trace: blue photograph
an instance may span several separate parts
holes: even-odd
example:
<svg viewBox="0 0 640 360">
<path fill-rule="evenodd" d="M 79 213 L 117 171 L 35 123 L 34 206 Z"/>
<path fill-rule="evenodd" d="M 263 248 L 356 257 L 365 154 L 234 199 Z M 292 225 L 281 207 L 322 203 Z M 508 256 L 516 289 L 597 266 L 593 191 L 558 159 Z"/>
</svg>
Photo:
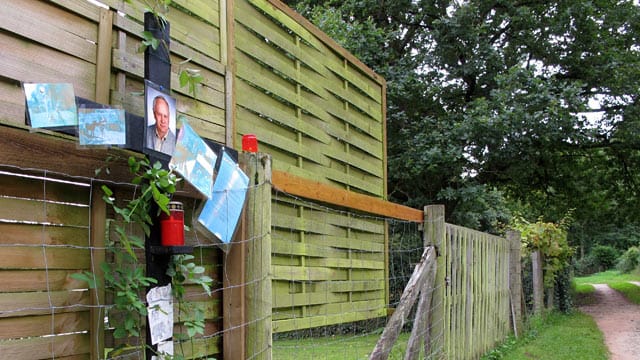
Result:
<svg viewBox="0 0 640 360">
<path fill-rule="evenodd" d="M 169 167 L 181 175 L 184 179 L 190 183 L 199 191 L 209 199 L 212 194 L 214 169 L 217 159 L 217 155 L 191 127 L 186 120 L 183 120 L 172 157 L 169 163 Z"/>
<path fill-rule="evenodd" d="M 223 151 L 220 167 L 213 186 L 213 196 L 203 206 L 197 220 L 199 224 L 224 244 L 229 244 L 233 237 L 241 216 L 248 190 L 249 179 L 239 166 L 227 153 Z"/>
<path fill-rule="evenodd" d="M 34 128 L 46 128 L 51 127 L 74 126 L 78 126 L 78 117 L 73 86 L 69 83 L 24 83 L 23 86 L 26 99 L 28 115 L 28 125 Z"/>
<path fill-rule="evenodd" d="M 125 114 L 124 110 L 116 109 L 100 109 L 80 108 L 78 112 L 78 136 L 80 145 L 126 145 L 126 133 Z"/>
</svg>

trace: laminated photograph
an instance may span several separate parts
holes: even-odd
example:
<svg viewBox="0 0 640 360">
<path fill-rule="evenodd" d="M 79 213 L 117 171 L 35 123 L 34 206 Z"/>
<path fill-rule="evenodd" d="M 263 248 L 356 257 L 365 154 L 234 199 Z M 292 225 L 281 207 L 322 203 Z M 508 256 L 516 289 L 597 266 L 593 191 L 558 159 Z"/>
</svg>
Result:
<svg viewBox="0 0 640 360">
<path fill-rule="evenodd" d="M 80 145 L 117 145 L 122 146 L 126 144 L 126 134 L 125 111 L 120 109 L 107 109 L 85 108 L 82 107 L 78 109 L 78 139 Z"/>
<path fill-rule="evenodd" d="M 212 197 L 214 169 L 217 159 L 217 155 L 191 127 L 186 120 L 183 120 L 172 157 L 169 163 L 169 168 L 174 170 L 199 191 L 208 198 Z"/>
<path fill-rule="evenodd" d="M 221 246 L 223 250 L 228 251 L 231 242 L 238 226 L 244 206 L 248 191 L 249 179 L 239 166 L 227 152 L 223 150 L 220 155 L 221 157 L 220 165 L 213 186 L 213 190 L 212 197 L 202 205 L 196 222 L 196 228 L 200 233 L 209 238 L 213 236 Z"/>
<path fill-rule="evenodd" d="M 77 105 L 76 104 L 73 86 L 69 83 L 23 83 L 23 87 L 26 99 L 27 111 L 27 124 L 34 128 L 55 128 L 78 125 Z"/>
<path fill-rule="evenodd" d="M 145 79 L 145 114 L 146 124 L 144 134 L 145 139 L 143 147 L 147 150 L 171 156 L 174 152 L 176 141 L 176 100 L 172 97 L 161 87 Z"/>
</svg>

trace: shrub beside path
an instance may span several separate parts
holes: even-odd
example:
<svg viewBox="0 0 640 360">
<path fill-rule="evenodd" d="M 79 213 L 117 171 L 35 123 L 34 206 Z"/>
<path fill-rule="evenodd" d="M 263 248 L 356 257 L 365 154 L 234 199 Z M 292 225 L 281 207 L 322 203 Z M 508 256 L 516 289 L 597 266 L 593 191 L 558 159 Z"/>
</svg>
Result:
<svg viewBox="0 0 640 360">
<path fill-rule="evenodd" d="M 629 302 L 623 295 L 604 284 L 592 284 L 595 288 L 594 296 L 596 301 L 592 304 L 581 306 L 580 310 L 593 317 L 604 336 L 606 344 L 610 352 L 610 360 L 636 360 L 640 359 L 640 306 Z M 638 286 L 640 283 L 633 282 Z"/>
</svg>

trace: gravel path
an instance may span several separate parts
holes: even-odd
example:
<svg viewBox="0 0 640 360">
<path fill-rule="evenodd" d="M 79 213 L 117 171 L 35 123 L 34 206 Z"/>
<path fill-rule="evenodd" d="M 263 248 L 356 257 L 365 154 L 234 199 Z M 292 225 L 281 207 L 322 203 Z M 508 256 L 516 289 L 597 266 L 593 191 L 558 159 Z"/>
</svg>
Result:
<svg viewBox="0 0 640 360">
<path fill-rule="evenodd" d="M 580 307 L 583 312 L 592 316 L 595 320 L 599 328 L 603 332 L 606 344 L 609 348 L 611 360 L 636 360 L 640 359 L 640 306 L 631 303 L 619 293 L 608 286 L 603 284 L 594 284 L 595 290 L 595 297 L 597 301 L 593 304 Z"/>
</svg>

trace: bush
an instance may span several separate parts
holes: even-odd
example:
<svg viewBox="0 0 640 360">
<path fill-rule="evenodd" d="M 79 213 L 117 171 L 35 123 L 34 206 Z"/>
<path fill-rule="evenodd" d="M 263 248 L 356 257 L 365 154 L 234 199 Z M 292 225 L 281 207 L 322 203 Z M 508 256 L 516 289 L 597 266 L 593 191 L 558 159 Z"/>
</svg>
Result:
<svg viewBox="0 0 640 360">
<path fill-rule="evenodd" d="M 619 259 L 615 268 L 622 273 L 628 273 L 636 269 L 640 262 L 640 249 L 634 246 L 629 248 Z"/>
<path fill-rule="evenodd" d="M 614 267 L 616 264 L 619 254 L 618 250 L 611 246 L 605 245 L 596 245 L 591 251 L 590 256 L 592 256 L 595 263 L 600 267 L 600 271 L 608 270 Z"/>
<path fill-rule="evenodd" d="M 596 259 L 592 256 L 588 255 L 578 260 L 573 264 L 576 276 L 585 276 L 593 274 L 599 272 L 599 264 L 596 263 Z"/>
</svg>

